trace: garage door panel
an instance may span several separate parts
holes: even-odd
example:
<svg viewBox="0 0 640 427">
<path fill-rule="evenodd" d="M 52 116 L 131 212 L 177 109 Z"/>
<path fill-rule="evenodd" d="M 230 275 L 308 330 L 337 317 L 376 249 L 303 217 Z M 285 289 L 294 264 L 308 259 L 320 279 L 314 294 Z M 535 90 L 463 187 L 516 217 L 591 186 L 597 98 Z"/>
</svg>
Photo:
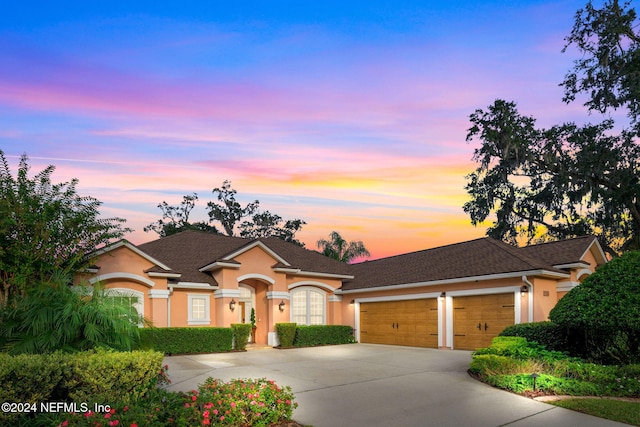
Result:
<svg viewBox="0 0 640 427">
<path fill-rule="evenodd" d="M 430 299 L 391 301 L 360 304 L 360 340 L 364 343 L 370 343 L 428 347 L 437 347 L 437 299 Z"/>
<path fill-rule="evenodd" d="M 454 315 L 454 348 L 459 349 L 475 350 L 477 348 L 489 346 L 492 338 L 497 336 L 505 327 L 514 324 L 514 294 L 509 292 L 504 294 L 496 294 L 461 297 L 457 297 L 453 299 Z"/>
</svg>

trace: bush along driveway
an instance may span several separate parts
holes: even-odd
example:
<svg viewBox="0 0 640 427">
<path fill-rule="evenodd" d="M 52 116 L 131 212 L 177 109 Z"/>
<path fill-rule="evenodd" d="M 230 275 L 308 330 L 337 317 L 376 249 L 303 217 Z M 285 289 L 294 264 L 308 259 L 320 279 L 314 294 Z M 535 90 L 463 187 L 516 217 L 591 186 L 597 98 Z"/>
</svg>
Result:
<svg viewBox="0 0 640 427">
<path fill-rule="evenodd" d="M 556 400 L 555 396 L 559 395 L 583 397 L 587 396 L 623 399 L 630 401 L 624 405 L 614 402 L 594 405 L 587 402 L 580 403 L 557 403 L 564 407 L 574 407 L 585 412 L 626 422 L 635 422 L 625 416 L 630 407 L 640 414 L 640 365 L 604 365 L 588 363 L 581 359 L 569 357 L 565 353 L 545 350 L 545 347 L 521 337 L 496 337 L 489 348 L 479 349 L 474 353 L 470 368 L 470 372 L 484 382 L 493 386 L 529 397 L 537 397 L 546 401 Z M 590 410 L 587 406 L 595 408 Z"/>
</svg>

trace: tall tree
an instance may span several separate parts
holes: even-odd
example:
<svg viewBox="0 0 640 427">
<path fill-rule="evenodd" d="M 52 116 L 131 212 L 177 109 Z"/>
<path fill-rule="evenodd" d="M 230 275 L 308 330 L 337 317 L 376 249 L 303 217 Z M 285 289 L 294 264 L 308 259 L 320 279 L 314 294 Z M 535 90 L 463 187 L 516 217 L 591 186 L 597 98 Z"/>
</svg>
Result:
<svg viewBox="0 0 640 427">
<path fill-rule="evenodd" d="M 468 183 L 465 187 L 472 199 L 462 207 L 469 214 L 474 225 L 482 224 L 493 211 L 496 218 L 487 232 L 489 236 L 515 244 L 520 236 L 529 242 L 538 238 L 555 239 L 590 234 L 596 234 L 610 255 L 637 245 L 640 228 L 640 180 L 638 174 L 640 163 L 640 147 L 629 132 L 611 135 L 613 124 L 610 120 L 598 125 L 577 126 L 571 123 L 555 126 L 549 129 L 537 129 L 533 118 L 521 116 L 512 102 L 498 100 L 486 110 L 477 110 L 471 117 L 472 126 L 466 140 L 480 139 L 483 145 L 474 151 L 474 160 L 480 164 L 476 171 L 467 176 Z"/>
<path fill-rule="evenodd" d="M 245 221 L 240 226 L 240 236 L 245 238 L 276 237 L 303 247 L 304 244 L 295 238 L 296 231 L 299 231 L 306 222 L 300 219 L 289 220 L 285 220 L 277 214 L 273 214 L 266 210 L 265 212 L 254 214 L 251 221 Z"/>
<path fill-rule="evenodd" d="M 237 191 L 231 187 L 231 181 L 225 180 L 222 186 L 212 189 L 213 194 L 217 196 L 217 201 L 207 202 L 209 221 L 190 222 L 190 215 L 198 200 L 198 194 L 185 195 L 180 205 L 174 206 L 164 201 L 158 205 L 162 212 L 161 219 L 143 228 L 145 232 L 154 231 L 162 238 L 186 230 L 198 230 L 218 234 L 219 230 L 212 224 L 216 221 L 222 224 L 225 233 L 230 236 L 235 236 L 238 229 L 240 237 L 251 238 L 274 237 L 303 246 L 305 245 L 295 238 L 295 233 L 301 229 L 306 222 L 300 219 L 285 220 L 280 216 L 267 211 L 263 212 L 258 212 L 259 203 L 258 199 L 243 206 L 236 199 Z M 251 220 L 240 222 L 246 216 L 251 216 Z"/>
<path fill-rule="evenodd" d="M 353 241 L 347 242 L 337 231 L 332 231 L 330 234 L 329 239 L 321 239 L 317 241 L 317 246 L 322 252 L 322 254 L 328 257 L 344 263 L 349 263 L 354 260 L 361 257 L 370 256 L 369 252 L 362 241 Z"/>
<path fill-rule="evenodd" d="M 173 206 L 164 201 L 156 206 L 162 210 L 162 218 L 155 222 L 143 228 L 144 232 L 154 231 L 161 237 L 165 237 L 186 230 L 198 230 L 218 234 L 217 228 L 202 221 L 193 223 L 189 222 L 190 213 L 193 209 L 198 198 L 197 193 L 183 196 L 182 202 L 177 206 Z"/>
<path fill-rule="evenodd" d="M 251 215 L 255 213 L 259 206 L 259 201 L 250 202 L 244 208 L 235 198 L 237 191 L 231 188 L 231 182 L 226 179 L 221 187 L 217 187 L 212 190 L 213 194 L 217 196 L 218 202 L 212 201 L 207 203 L 209 210 L 208 214 L 211 220 L 216 220 L 221 223 L 227 235 L 231 236 L 235 235 L 235 225 L 243 218 Z"/>
<path fill-rule="evenodd" d="M 563 100 L 568 103 L 574 101 L 577 94 L 587 94 L 588 98 L 584 104 L 588 109 L 604 113 L 620 108 L 626 108 L 637 134 L 640 124 L 640 77 L 638 73 L 640 69 L 640 32 L 637 32 L 640 27 L 635 9 L 631 7 L 631 1 L 626 2 L 621 6 L 618 0 L 604 2 L 603 8 L 597 9 L 590 0 L 585 7 L 577 11 L 573 28 L 571 34 L 565 38 L 566 44 L 563 53 L 571 46 L 576 46 L 582 57 L 575 61 L 573 69 L 566 75 L 562 84 L 565 92 Z"/>
<path fill-rule="evenodd" d="M 21 156 L 16 177 L 13 176 L 4 154 L 0 149 L 0 308 L 14 297 L 23 295 L 27 289 L 35 283 L 46 283 L 53 274 L 71 275 L 90 264 L 86 255 L 101 246 L 121 237 L 131 229 L 124 227 L 125 220 L 120 218 L 101 218 L 99 210 L 102 203 L 93 197 L 77 195 L 78 179 L 55 184 L 50 179 L 56 167 L 50 165 L 30 178 L 27 155 Z"/>
<path fill-rule="evenodd" d="M 579 126 L 573 123 L 566 123 L 546 129 L 536 129 L 534 118 L 520 115 L 514 103 L 498 100 L 486 110 L 478 109 L 470 117 L 472 127 L 468 130 L 467 141 L 481 140 L 481 147 L 474 151 L 474 159 L 480 166 L 467 177 L 467 191 L 472 199 L 463 206 L 474 225 L 480 224 L 493 212 L 496 218 L 487 235 L 513 243 L 520 237 L 530 240 L 565 238 L 589 233 L 597 235 L 608 253 L 613 254 L 640 247 L 640 147 L 638 141 L 640 126 L 640 53 L 636 14 L 628 2 L 621 6 L 618 1 L 608 1 L 598 10 L 590 2 L 576 13 L 574 26 L 563 52 L 574 44 L 582 55 L 562 83 L 565 91 L 564 102 L 572 102 L 582 93 L 590 96 L 584 105 L 590 110 L 607 113 L 620 108 L 627 108 L 631 126 L 617 132 L 613 119 L 606 119 L 602 123 Z"/>
</svg>

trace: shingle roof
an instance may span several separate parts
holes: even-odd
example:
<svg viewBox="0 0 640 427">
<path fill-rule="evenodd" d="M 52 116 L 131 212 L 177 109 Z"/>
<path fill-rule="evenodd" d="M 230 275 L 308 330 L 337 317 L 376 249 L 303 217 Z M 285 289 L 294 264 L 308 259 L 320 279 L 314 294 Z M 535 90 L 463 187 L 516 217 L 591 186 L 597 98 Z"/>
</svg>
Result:
<svg viewBox="0 0 640 427">
<path fill-rule="evenodd" d="M 580 262 L 580 259 L 593 243 L 597 237 L 589 235 L 570 239 L 528 246 L 520 249 L 524 253 L 551 265 L 562 265 Z"/>
<path fill-rule="evenodd" d="M 342 291 L 385 286 L 427 282 L 452 279 L 541 270 L 564 274 L 564 272 L 553 267 L 547 262 L 531 256 L 520 249 L 490 238 L 482 238 L 474 240 L 410 253 L 357 264 L 351 266 L 355 278 L 343 284 Z"/>
<path fill-rule="evenodd" d="M 139 249 L 170 266 L 173 272 L 177 272 L 182 274 L 180 281 L 207 283 L 216 285 L 215 279 L 208 272 L 200 272 L 199 269 L 220 260 L 249 246 L 256 240 L 214 234 L 190 230 L 139 245 Z M 307 250 L 294 244 L 275 238 L 263 238 L 258 240 L 287 262 L 293 268 L 319 273 L 346 275 L 350 274 L 349 266 L 326 257 L 314 251 Z M 274 265 L 278 264 L 274 259 Z"/>
</svg>

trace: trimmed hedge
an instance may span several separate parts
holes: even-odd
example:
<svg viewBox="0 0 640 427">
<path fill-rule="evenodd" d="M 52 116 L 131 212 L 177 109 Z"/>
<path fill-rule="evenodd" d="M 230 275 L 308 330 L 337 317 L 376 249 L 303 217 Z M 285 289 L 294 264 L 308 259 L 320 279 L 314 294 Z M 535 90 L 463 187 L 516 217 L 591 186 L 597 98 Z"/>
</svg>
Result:
<svg viewBox="0 0 640 427">
<path fill-rule="evenodd" d="M 71 401 L 107 404 L 116 400 L 125 403 L 130 403 L 141 398 L 150 392 L 156 386 L 158 377 L 162 366 L 163 354 L 158 352 L 139 351 L 129 352 L 110 352 L 99 350 L 95 352 L 84 352 L 75 354 L 69 360 L 69 365 L 63 377 L 62 386 Z"/>
<path fill-rule="evenodd" d="M 562 351 L 566 351 L 568 346 L 567 339 L 564 329 L 560 327 L 556 324 L 549 321 L 542 321 L 544 322 L 525 323 L 512 325 L 505 328 L 498 336 L 504 336 L 521 337 L 525 338 L 530 342 L 536 342 L 549 350 Z"/>
<path fill-rule="evenodd" d="M 235 350 L 246 350 L 247 343 L 251 332 L 252 326 L 251 324 L 230 324 L 233 332 L 233 339 L 235 346 Z"/>
<path fill-rule="evenodd" d="M 139 347 L 142 349 L 152 349 L 167 354 L 184 354 L 224 352 L 231 351 L 233 347 L 233 332 L 231 328 L 211 327 L 170 327 L 168 328 L 145 328 L 140 330 L 140 342 Z"/>
<path fill-rule="evenodd" d="M 280 343 L 280 347 L 287 348 L 293 347 L 293 345 L 296 333 L 297 323 L 276 323 L 276 330 L 278 338 Z"/>
<path fill-rule="evenodd" d="M 303 347 L 325 345 L 331 345 L 353 343 L 355 342 L 352 332 L 351 326 L 339 325 L 314 325 L 310 326 L 297 326 L 293 345 L 297 347 Z"/>
<path fill-rule="evenodd" d="M 58 353 L 35 355 L 24 354 L 13 356 L 0 352 L 0 402 L 40 403 L 51 401 L 84 402 L 89 403 L 110 404 L 114 402 L 130 402 L 145 396 L 156 388 L 162 367 L 163 354 L 156 352 L 139 351 L 127 352 L 114 352 L 101 349 L 68 354 Z M 0 425 L 16 419 L 22 414 L 16 413 L 0 413 Z"/>
</svg>

